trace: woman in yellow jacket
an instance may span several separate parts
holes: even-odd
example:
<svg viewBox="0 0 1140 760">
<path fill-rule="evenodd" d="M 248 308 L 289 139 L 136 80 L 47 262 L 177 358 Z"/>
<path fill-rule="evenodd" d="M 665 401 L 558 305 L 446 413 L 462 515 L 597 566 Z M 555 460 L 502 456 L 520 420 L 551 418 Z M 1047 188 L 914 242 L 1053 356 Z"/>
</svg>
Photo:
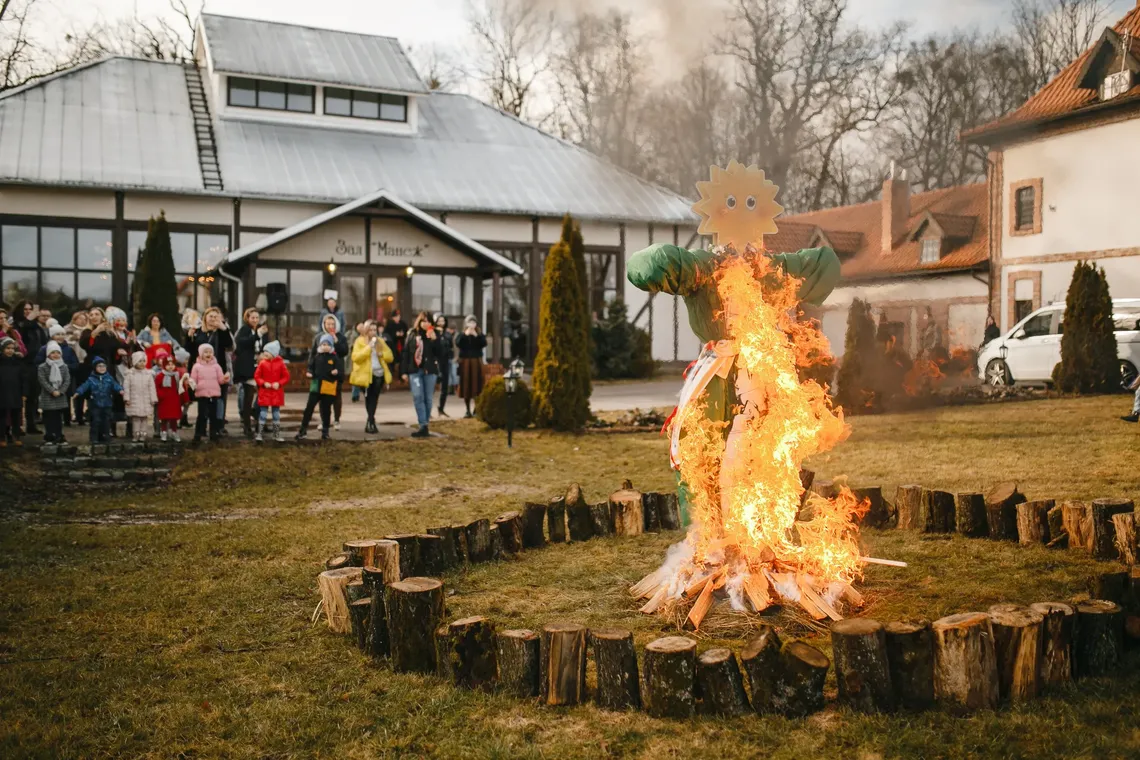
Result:
<svg viewBox="0 0 1140 760">
<path fill-rule="evenodd" d="M 354 343 L 351 352 L 352 368 L 349 380 L 351 385 L 364 389 L 367 417 L 365 432 L 370 434 L 379 433 L 375 421 L 375 414 L 379 395 L 392 380 L 391 372 L 388 366 L 395 360 L 392 353 L 386 342 L 377 338 L 376 324 L 368 320 Z"/>
</svg>

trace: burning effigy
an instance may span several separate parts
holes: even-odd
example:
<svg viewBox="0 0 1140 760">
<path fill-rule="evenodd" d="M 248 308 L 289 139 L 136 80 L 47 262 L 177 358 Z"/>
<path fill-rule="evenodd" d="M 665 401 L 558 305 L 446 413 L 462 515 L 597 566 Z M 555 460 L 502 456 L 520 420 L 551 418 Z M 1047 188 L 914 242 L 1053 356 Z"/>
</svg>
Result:
<svg viewBox="0 0 1140 760">
<path fill-rule="evenodd" d="M 850 430 L 822 384 L 804 376 L 807 369 L 830 358 L 830 349 L 817 321 L 803 317 L 802 303 L 821 304 L 839 281 L 840 262 L 829 247 L 772 255 L 765 250 L 763 236 L 777 232 L 775 217 L 783 210 L 775 201 L 777 190 L 760 169 L 733 162 L 725 169 L 713 166 L 711 181 L 698 183 L 701 199 L 692 207 L 703 218 L 698 232 L 713 237 L 713 249 L 692 251 L 673 245 L 657 245 L 634 255 L 628 265 L 628 279 L 640 289 L 684 297 L 691 327 L 705 346 L 687 372 L 677 408 L 665 428 L 687 531 L 686 540 L 670 548 L 662 566 L 630 589 L 636 597 L 648 599 L 641 611 L 652 614 L 691 604 L 687 621 L 698 628 L 718 594 L 727 597 L 735 610 L 760 612 L 775 604 L 798 604 L 815 619 L 839 619 L 841 602 L 858 607 L 862 600 L 851 584 L 861 576 L 858 518 L 866 509 L 845 486 L 832 498 L 806 493 L 801 474 L 804 459 L 832 448 L 847 438 Z"/>
</svg>

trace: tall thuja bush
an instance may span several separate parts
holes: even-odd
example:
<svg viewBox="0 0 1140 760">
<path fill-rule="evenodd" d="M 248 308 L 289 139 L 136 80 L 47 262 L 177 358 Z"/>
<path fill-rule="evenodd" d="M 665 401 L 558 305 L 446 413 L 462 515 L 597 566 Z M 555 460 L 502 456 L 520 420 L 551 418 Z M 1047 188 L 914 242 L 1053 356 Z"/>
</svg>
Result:
<svg viewBox="0 0 1140 760">
<path fill-rule="evenodd" d="M 877 328 L 868 303 L 856 297 L 849 310 L 844 352 L 837 380 L 838 387 L 836 398 L 840 405 L 849 412 L 856 412 L 875 402 L 875 379 L 880 369 L 883 358 L 877 339 Z"/>
<path fill-rule="evenodd" d="M 583 427 L 589 416 L 589 359 L 586 335 L 583 326 L 581 289 L 569 244 L 561 240 L 551 250 L 546 260 L 540 305 L 540 323 L 533 378 L 533 410 L 535 426 L 560 430 L 577 430 Z"/>
<path fill-rule="evenodd" d="M 1091 262 L 1077 262 L 1067 294 L 1063 325 L 1064 329 L 1061 344 L 1061 363 L 1055 368 L 1053 379 L 1057 388 L 1068 393 L 1110 392 L 1118 387 L 1120 378 L 1110 292 L 1105 273 Z"/>
<path fill-rule="evenodd" d="M 651 350 L 649 334 L 629 322 L 627 307 L 621 299 L 614 299 L 608 304 L 606 316 L 592 327 L 592 347 L 594 363 L 598 377 L 602 379 L 650 377 L 656 369 Z"/>
<path fill-rule="evenodd" d="M 584 333 L 587 344 L 586 352 L 588 357 L 593 357 L 595 352 L 592 331 L 592 317 L 589 300 L 588 278 L 584 240 L 579 223 L 566 213 L 563 220 L 561 235 L 561 241 L 569 245 L 579 283 L 581 298 L 582 329 Z M 587 368 L 587 375 L 585 379 L 587 386 L 587 396 L 592 392 L 590 368 Z"/>
<path fill-rule="evenodd" d="M 135 274 L 135 296 L 136 330 L 145 328 L 144 320 L 150 313 L 159 313 L 167 329 L 174 335 L 180 322 L 177 295 L 177 289 L 169 227 L 163 212 L 156 218 L 151 218 L 148 225 L 148 234 L 141 262 Z"/>
</svg>

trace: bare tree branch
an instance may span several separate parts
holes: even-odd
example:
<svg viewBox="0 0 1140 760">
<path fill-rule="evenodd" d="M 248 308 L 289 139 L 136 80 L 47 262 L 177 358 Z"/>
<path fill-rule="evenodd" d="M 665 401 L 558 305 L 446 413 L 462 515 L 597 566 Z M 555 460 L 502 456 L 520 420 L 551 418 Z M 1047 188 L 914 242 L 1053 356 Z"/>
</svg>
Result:
<svg viewBox="0 0 1140 760">
<path fill-rule="evenodd" d="M 553 15 L 530 0 L 468 0 L 468 17 L 470 30 L 475 41 L 474 75 L 485 87 L 493 105 L 516 116 L 523 116 L 536 82 L 546 73 L 548 66 L 548 49 L 553 31 Z"/>
</svg>

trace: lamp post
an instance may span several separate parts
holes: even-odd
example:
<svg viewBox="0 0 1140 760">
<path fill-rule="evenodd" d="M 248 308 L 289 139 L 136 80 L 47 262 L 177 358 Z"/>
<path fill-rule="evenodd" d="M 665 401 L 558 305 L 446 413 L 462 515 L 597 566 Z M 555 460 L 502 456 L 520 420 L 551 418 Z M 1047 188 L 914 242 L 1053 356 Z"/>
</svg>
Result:
<svg viewBox="0 0 1140 760">
<path fill-rule="evenodd" d="M 507 409 L 508 415 L 507 424 L 508 448 L 513 448 L 513 436 L 515 403 L 514 399 L 518 386 L 518 382 L 521 378 L 524 370 L 523 360 L 516 358 L 510 365 L 504 376 L 507 399 Z"/>
</svg>

